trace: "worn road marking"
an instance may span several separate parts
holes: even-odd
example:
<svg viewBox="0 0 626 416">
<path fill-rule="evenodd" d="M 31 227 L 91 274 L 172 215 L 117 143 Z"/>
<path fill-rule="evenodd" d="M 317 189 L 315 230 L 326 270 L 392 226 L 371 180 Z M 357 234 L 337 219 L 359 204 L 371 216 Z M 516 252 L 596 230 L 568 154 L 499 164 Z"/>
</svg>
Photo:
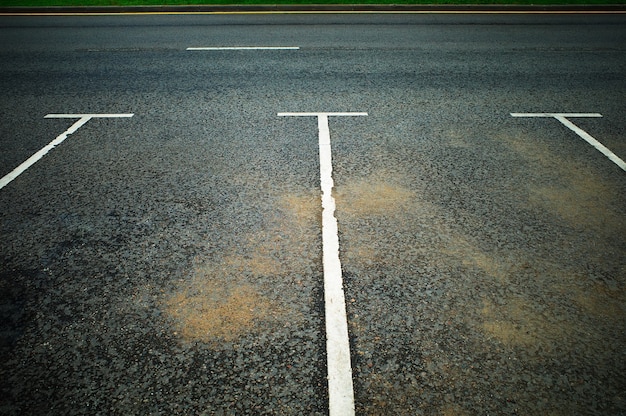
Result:
<svg viewBox="0 0 626 416">
<path fill-rule="evenodd" d="M 218 47 L 189 47 L 185 49 L 188 51 L 213 51 L 236 50 L 299 50 L 300 48 L 296 46 L 220 46 Z"/>
<path fill-rule="evenodd" d="M 48 144 L 29 158 L 8 174 L 0 179 L 0 190 L 17 177 L 27 169 L 39 160 L 51 150 L 61 143 L 71 134 L 75 132 L 86 123 L 93 118 L 113 118 L 132 117 L 134 114 L 48 114 L 43 118 L 79 118 L 74 124 Z"/>
<path fill-rule="evenodd" d="M 511 116 L 516 117 L 540 117 L 555 118 L 590 144 L 603 154 L 623 170 L 626 171 L 626 163 L 609 149 L 586 132 L 567 119 L 573 117 L 602 117 L 602 115 L 598 113 L 511 113 Z"/>
<path fill-rule="evenodd" d="M 355 411 L 353 385 L 345 301 L 339 252 L 337 221 L 334 215 L 335 209 L 335 201 L 332 195 L 332 190 L 334 183 L 332 177 L 332 161 L 330 135 L 328 120 L 328 116 L 367 116 L 363 112 L 329 113 L 278 113 L 278 116 L 306 116 L 317 117 L 319 134 L 320 175 L 322 196 L 322 230 L 325 310 L 329 398 L 329 416 L 347 416 L 354 415 Z"/>
</svg>

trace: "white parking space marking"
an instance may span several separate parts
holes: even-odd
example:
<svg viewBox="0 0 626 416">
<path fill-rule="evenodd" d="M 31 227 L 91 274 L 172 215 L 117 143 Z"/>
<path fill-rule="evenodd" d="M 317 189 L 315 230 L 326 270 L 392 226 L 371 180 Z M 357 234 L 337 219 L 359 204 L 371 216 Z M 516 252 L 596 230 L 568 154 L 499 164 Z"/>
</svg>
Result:
<svg viewBox="0 0 626 416">
<path fill-rule="evenodd" d="M 511 113 L 511 116 L 516 117 L 540 117 L 555 118 L 590 144 L 607 157 L 619 167 L 626 172 L 626 163 L 614 153 L 593 137 L 570 121 L 568 118 L 583 117 L 602 117 L 602 115 L 598 113 Z"/>
<path fill-rule="evenodd" d="M 220 46 L 218 47 L 189 47 L 185 50 L 190 51 L 214 51 L 237 50 L 299 50 L 300 48 L 296 46 Z"/>
<path fill-rule="evenodd" d="M 368 116 L 363 112 L 350 112 L 346 113 L 278 113 L 278 116 L 310 116 L 317 117 L 319 134 L 320 175 L 322 196 L 322 229 L 324 285 L 326 331 L 329 398 L 329 416 L 347 416 L 354 415 L 355 408 L 346 311 L 341 266 L 339 255 L 339 247 L 337 221 L 334 215 L 335 209 L 335 201 L 332 195 L 333 186 L 331 145 L 328 116 Z"/>
<path fill-rule="evenodd" d="M 103 114 L 91 113 L 87 113 L 85 114 L 49 114 L 43 117 L 46 118 L 85 118 L 89 119 L 94 118 L 129 118 L 135 115 L 131 113 L 113 114 L 101 113 Z"/>
<path fill-rule="evenodd" d="M 16 178 L 45 155 L 51 150 L 60 144 L 71 134 L 75 132 L 86 123 L 93 118 L 113 118 L 132 117 L 134 114 L 48 114 L 43 118 L 78 118 L 78 120 L 74 123 L 65 131 L 44 147 L 29 158 L 8 174 L 0 179 L 0 190 Z"/>
</svg>

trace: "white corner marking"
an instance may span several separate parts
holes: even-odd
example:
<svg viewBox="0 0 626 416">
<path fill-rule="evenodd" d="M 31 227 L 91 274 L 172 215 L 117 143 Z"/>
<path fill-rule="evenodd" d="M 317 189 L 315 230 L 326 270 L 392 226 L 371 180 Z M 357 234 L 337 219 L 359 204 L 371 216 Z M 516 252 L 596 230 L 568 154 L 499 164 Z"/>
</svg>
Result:
<svg viewBox="0 0 626 416">
<path fill-rule="evenodd" d="M 580 137 L 590 144 L 624 171 L 626 171 L 626 163 L 614 153 L 593 137 L 592 136 L 569 120 L 569 118 L 584 117 L 602 117 L 602 115 L 598 113 L 509 113 L 513 117 L 541 117 L 554 118 L 574 132 Z"/>
<path fill-rule="evenodd" d="M 47 145 L 41 149 L 9 173 L 0 179 L 0 190 L 16 178 L 50 151 L 63 142 L 69 135 L 74 133 L 81 127 L 93 118 L 123 118 L 132 117 L 134 114 L 49 114 L 43 117 L 46 118 L 79 118 L 68 129 L 58 136 Z"/>
</svg>

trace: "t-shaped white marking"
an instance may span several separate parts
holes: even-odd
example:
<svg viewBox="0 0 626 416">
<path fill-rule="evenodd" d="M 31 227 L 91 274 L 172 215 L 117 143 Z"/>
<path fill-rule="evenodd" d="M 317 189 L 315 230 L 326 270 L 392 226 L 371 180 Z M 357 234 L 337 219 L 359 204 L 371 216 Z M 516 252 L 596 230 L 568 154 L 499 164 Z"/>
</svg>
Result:
<svg viewBox="0 0 626 416">
<path fill-rule="evenodd" d="M 598 113 L 511 113 L 511 116 L 516 117 L 542 117 L 555 118 L 590 144 L 603 154 L 623 170 L 626 171 L 626 163 L 609 149 L 586 132 L 567 119 L 569 118 L 574 117 L 602 117 L 602 115 Z"/>
<path fill-rule="evenodd" d="M 134 114 L 48 114 L 43 118 L 77 118 L 79 119 L 60 135 L 58 136 L 51 142 L 33 155 L 8 174 L 0 179 L 0 189 L 1 189 L 13 180 L 58 145 L 62 143 L 69 135 L 75 132 L 86 123 L 93 118 L 121 118 L 132 117 Z"/>
<path fill-rule="evenodd" d="M 335 201 L 332 195 L 333 186 L 331 145 L 328 116 L 367 116 L 367 113 L 359 112 L 338 113 L 316 112 L 314 113 L 278 113 L 278 116 L 308 116 L 317 117 L 319 134 L 320 175 L 322 196 L 322 232 L 325 310 L 329 399 L 329 416 L 350 416 L 355 414 L 355 408 L 346 311 L 339 251 L 337 220 L 334 215 L 335 207 Z"/>
</svg>

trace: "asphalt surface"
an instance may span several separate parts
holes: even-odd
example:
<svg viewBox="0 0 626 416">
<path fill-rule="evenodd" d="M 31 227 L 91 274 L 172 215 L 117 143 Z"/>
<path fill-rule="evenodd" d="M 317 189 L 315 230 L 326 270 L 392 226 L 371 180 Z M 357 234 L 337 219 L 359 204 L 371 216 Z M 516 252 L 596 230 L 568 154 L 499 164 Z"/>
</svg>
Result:
<svg viewBox="0 0 626 416">
<path fill-rule="evenodd" d="M 555 118 L 513 118 L 510 113 L 601 113 L 602 117 L 569 119 L 626 160 L 626 15 L 327 15 L 82 16 L 0 17 L 0 178 L 69 128 L 77 119 L 43 118 L 48 114 L 133 113 L 133 118 L 93 118 L 0 191 L 0 413 L 10 415 L 328 414 L 317 120 L 313 118 L 277 117 L 278 112 L 368 112 L 368 117 L 330 117 L 336 202 L 357 415 L 624 415 L 626 405 L 626 173 Z M 187 51 L 201 46 L 298 46 L 299 50 Z"/>
</svg>

